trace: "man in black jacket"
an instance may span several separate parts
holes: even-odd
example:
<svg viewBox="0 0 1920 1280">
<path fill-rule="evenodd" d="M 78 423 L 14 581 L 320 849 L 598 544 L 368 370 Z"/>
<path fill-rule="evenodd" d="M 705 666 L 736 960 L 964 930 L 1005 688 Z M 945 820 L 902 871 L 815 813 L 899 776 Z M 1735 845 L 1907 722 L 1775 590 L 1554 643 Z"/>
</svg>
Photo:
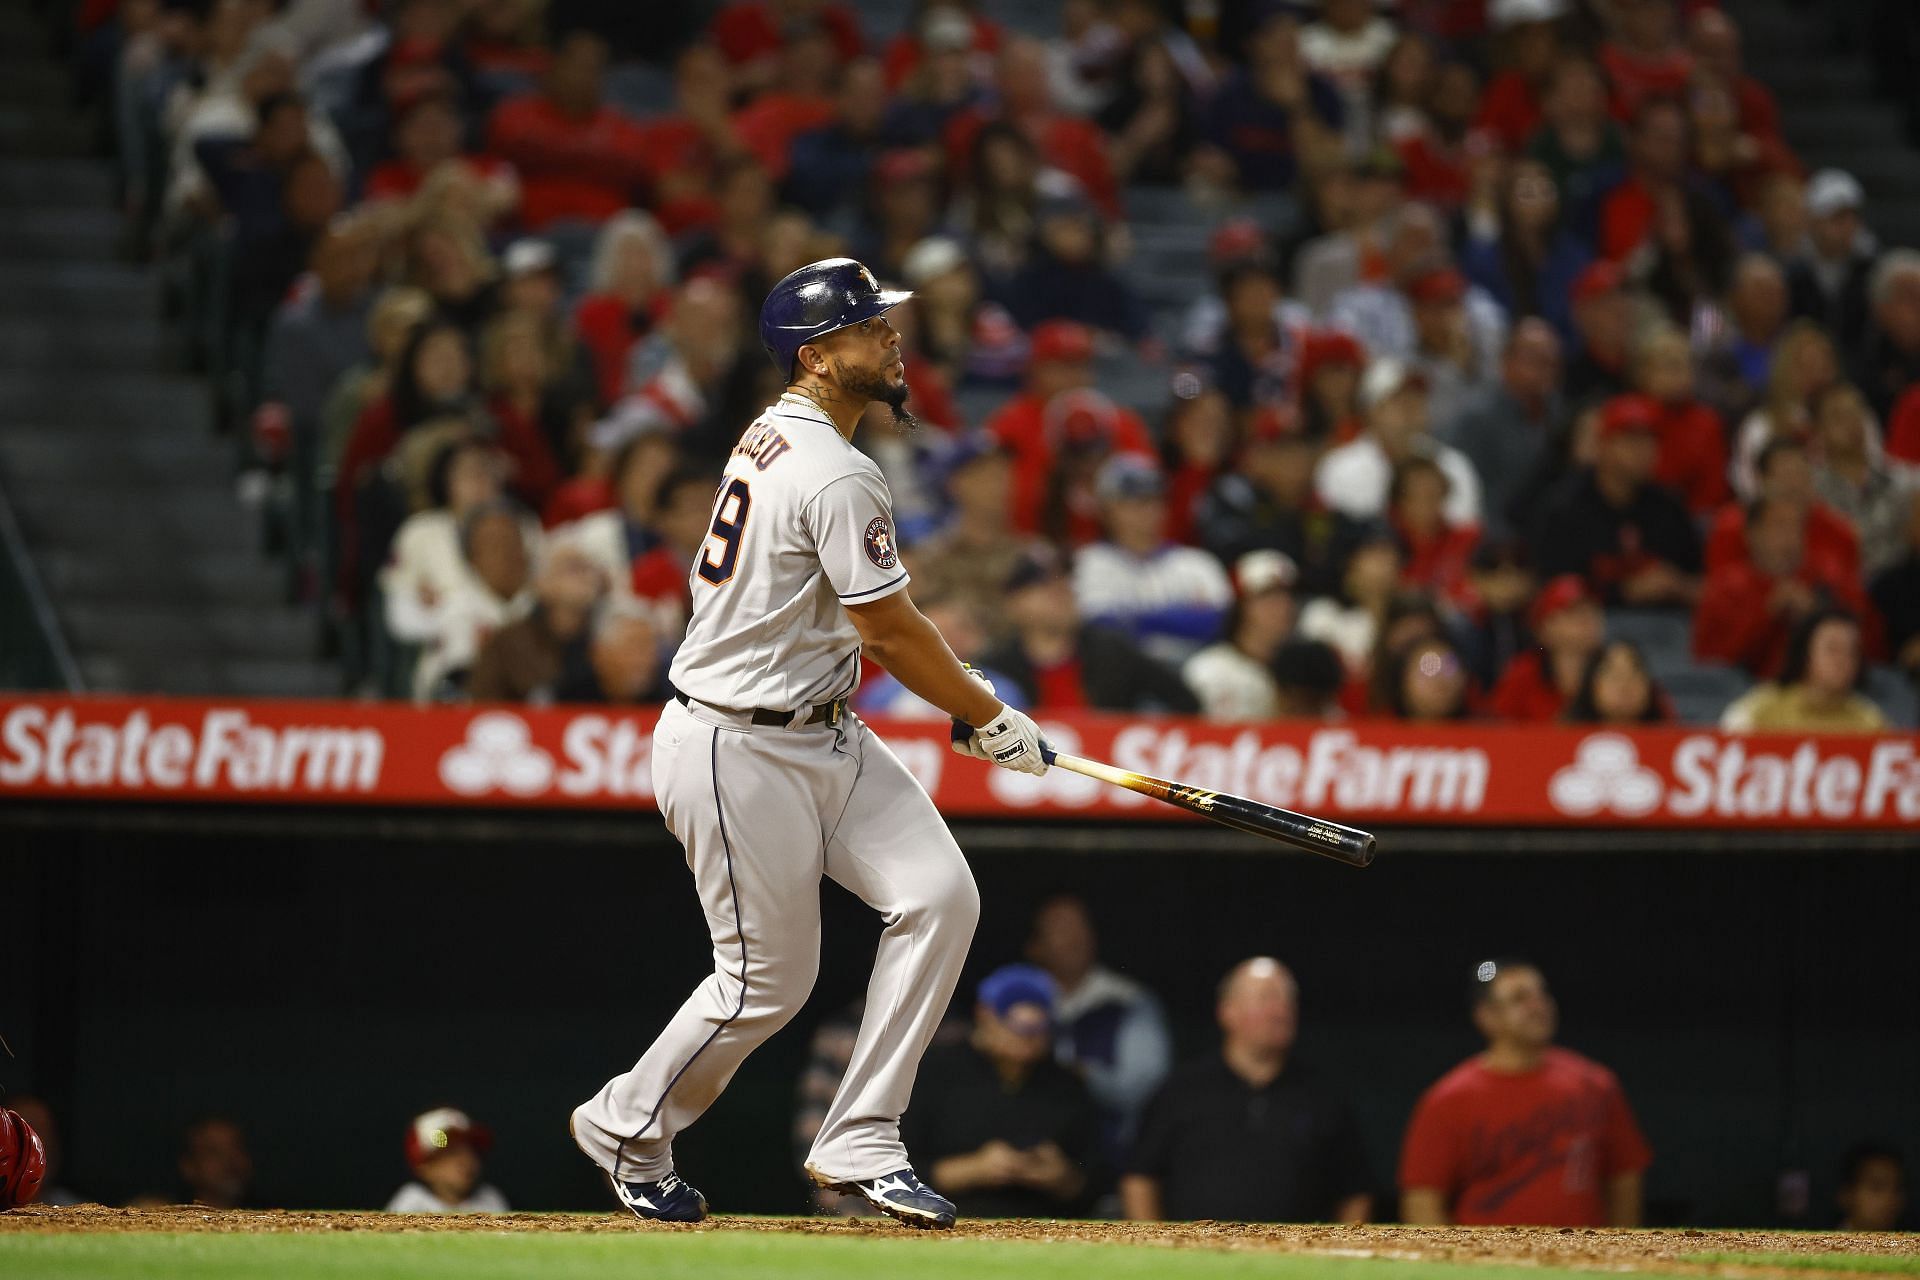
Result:
<svg viewBox="0 0 1920 1280">
<path fill-rule="evenodd" d="M 1047 712 L 1080 708 L 1119 711 L 1198 712 L 1198 701 L 1175 670 L 1146 656 L 1122 632 L 1082 622 L 1064 564 L 1050 549 L 1039 545 L 1017 560 L 1004 585 L 1006 605 L 1013 633 L 980 657 L 978 666 L 1014 682 L 1027 710 Z"/>
<path fill-rule="evenodd" d="M 1625 396 L 1612 400 L 1600 413 L 1593 464 L 1566 477 L 1543 497 L 1536 510 L 1533 538 L 1543 580 L 1567 573 L 1585 576 L 1608 605 L 1654 608 L 1690 606 L 1699 594 L 1702 553 L 1698 531 L 1679 496 L 1651 480 L 1659 450 L 1655 409 L 1645 397 Z"/>
</svg>

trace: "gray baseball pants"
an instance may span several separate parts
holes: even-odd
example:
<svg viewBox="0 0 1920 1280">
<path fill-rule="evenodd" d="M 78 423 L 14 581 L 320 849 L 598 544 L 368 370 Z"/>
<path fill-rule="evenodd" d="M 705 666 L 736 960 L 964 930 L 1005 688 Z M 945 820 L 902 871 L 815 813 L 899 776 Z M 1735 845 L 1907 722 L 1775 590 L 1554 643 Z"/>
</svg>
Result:
<svg viewBox="0 0 1920 1280">
<path fill-rule="evenodd" d="M 924 1050 L 947 1010 L 978 919 L 979 897 L 966 861 L 926 792 L 881 740 L 850 714 L 836 728 L 753 726 L 747 714 L 670 702 L 656 727 L 651 761 L 654 790 L 669 829 L 683 843 L 710 930 L 714 967 L 631 1070 L 614 1078 L 572 1114 L 575 1143 L 619 1181 L 654 1182 L 673 1168 L 672 1141 L 719 1097 L 746 1056 L 799 1012 L 817 977 L 820 944 L 819 879 L 829 876 L 882 915 L 884 927 L 851 1062 L 806 1163 L 829 1180 L 862 1180 L 896 1171 L 909 1163 L 898 1131 Z"/>
</svg>

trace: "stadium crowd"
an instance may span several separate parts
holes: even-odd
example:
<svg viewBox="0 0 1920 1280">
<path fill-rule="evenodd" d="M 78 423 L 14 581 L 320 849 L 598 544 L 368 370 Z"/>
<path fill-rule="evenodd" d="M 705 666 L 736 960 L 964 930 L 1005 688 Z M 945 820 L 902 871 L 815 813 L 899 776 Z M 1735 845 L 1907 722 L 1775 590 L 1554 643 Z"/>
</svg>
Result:
<svg viewBox="0 0 1920 1280">
<path fill-rule="evenodd" d="M 705 542 L 716 475 L 739 432 L 781 387 L 754 334 L 760 298 L 794 266 L 848 253 L 917 296 L 898 310 L 919 432 L 905 436 L 876 413 L 859 438 L 887 473 L 917 601 L 1016 706 L 1196 712 L 1224 719 L 1338 715 L 1632 723 L 1720 717 L 1732 728 L 1876 729 L 1912 718 L 1920 624 L 1920 251 L 1877 243 L 1868 193 L 1847 172 L 1807 167 L 1783 141 L 1774 95 L 1743 69 L 1739 28 L 1712 0 L 1266 0 L 1254 3 L 1064 0 L 1015 29 L 968 0 L 923 0 L 886 33 L 839 0 L 740 0 L 640 14 L 591 0 L 99 0 L 82 14 L 110 82 L 131 243 L 166 260 L 189 333 L 304 595 L 323 611 L 353 689 L 423 699 L 657 701 L 689 606 L 688 567 Z M 912 715 L 911 697 L 873 670 L 856 706 Z M 1171 297 L 1153 273 L 1205 253 L 1206 287 Z M 1169 243 L 1131 211 L 1177 212 Z"/>
</svg>

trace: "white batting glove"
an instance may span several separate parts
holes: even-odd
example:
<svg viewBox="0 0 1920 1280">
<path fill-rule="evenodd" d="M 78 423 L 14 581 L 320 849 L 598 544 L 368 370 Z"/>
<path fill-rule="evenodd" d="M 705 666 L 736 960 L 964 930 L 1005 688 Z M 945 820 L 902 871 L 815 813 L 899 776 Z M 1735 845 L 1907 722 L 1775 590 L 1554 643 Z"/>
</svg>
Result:
<svg viewBox="0 0 1920 1280">
<path fill-rule="evenodd" d="M 980 727 L 975 736 L 980 747 L 991 762 L 1003 768 L 1035 775 L 1044 775 L 1049 767 L 1041 752 L 1042 738 L 1037 725 L 1026 715 L 1003 704 L 999 714 L 987 724 Z"/>
<path fill-rule="evenodd" d="M 951 748 L 955 753 L 990 762 L 990 757 L 979 744 L 978 733 L 955 718 L 955 734 L 950 741 Z M 963 663 L 963 669 L 971 676 L 983 684 L 989 693 L 997 693 L 994 684 L 984 672 Z M 964 734 L 958 733 L 961 728 L 968 729 Z"/>
</svg>

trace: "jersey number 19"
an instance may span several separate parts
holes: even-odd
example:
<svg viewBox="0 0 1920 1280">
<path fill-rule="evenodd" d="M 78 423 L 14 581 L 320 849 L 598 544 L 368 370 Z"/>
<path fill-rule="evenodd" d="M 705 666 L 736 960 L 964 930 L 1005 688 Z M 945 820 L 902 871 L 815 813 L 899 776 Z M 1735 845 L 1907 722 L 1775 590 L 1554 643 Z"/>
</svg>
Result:
<svg viewBox="0 0 1920 1280">
<path fill-rule="evenodd" d="M 696 571 L 700 578 L 714 586 L 723 585 L 732 577 L 736 569 L 746 522 L 751 504 L 749 488 L 745 480 L 734 478 L 722 487 L 717 498 L 709 534 L 709 545 L 705 547 Z M 710 542 L 716 538 L 721 542 L 719 558 L 715 560 Z"/>
</svg>

